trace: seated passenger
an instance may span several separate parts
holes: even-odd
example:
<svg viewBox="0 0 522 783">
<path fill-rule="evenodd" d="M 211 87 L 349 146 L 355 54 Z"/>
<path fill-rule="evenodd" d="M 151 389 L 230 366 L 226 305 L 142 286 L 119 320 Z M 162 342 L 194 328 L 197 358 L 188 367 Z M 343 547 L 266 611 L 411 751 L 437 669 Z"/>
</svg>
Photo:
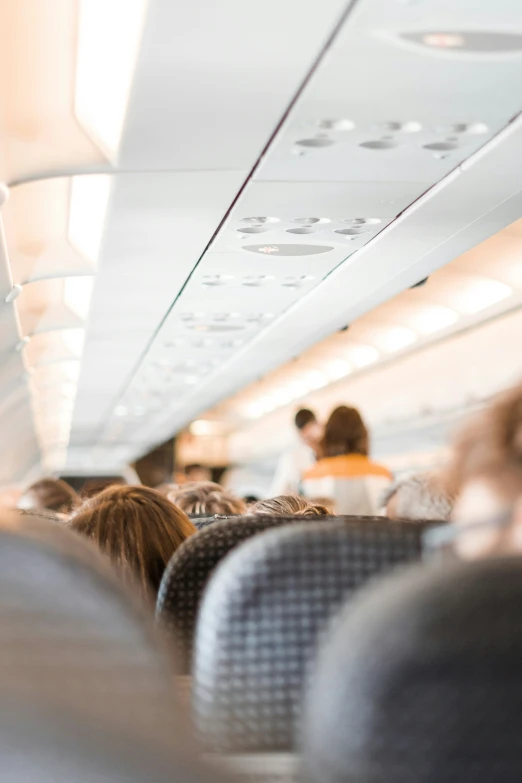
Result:
<svg viewBox="0 0 522 783">
<path fill-rule="evenodd" d="M 297 495 L 281 495 L 276 497 L 258 501 L 250 506 L 248 510 L 248 515 L 265 516 L 279 516 L 283 517 L 296 515 L 301 516 L 329 516 L 334 515 L 333 510 L 327 506 L 306 499 Z"/>
<path fill-rule="evenodd" d="M 245 514 L 247 505 L 240 499 L 227 492 L 218 484 L 209 481 L 207 482 L 195 482 L 183 485 L 168 494 L 168 499 L 189 515 L 209 516 L 220 515 L 224 516 Z"/>
<path fill-rule="evenodd" d="M 203 482 L 210 482 L 212 479 L 212 473 L 209 467 L 199 464 L 191 464 L 185 466 L 184 471 L 185 483 Z"/>
<path fill-rule="evenodd" d="M 18 508 L 25 510 L 38 512 L 51 511 L 61 514 L 69 514 L 80 502 L 80 498 L 73 488 L 63 480 L 51 478 L 45 478 L 35 482 L 27 488 L 18 501 Z"/>
<path fill-rule="evenodd" d="M 501 394 L 485 409 L 472 418 L 456 439 L 453 458 L 448 471 L 450 485 L 457 498 L 453 515 L 456 525 L 446 532 L 454 538 L 457 553 L 462 557 L 472 559 L 490 555 L 522 554 L 522 383 Z"/>
<path fill-rule="evenodd" d="M 155 598 L 164 570 L 173 554 L 184 541 L 197 531 L 186 514 L 155 490 L 139 486 L 118 486 L 109 488 L 89 499 L 73 514 L 69 522 L 70 527 L 94 541 L 110 560 L 122 569 L 123 574 L 138 585 L 144 597 Z"/>
<path fill-rule="evenodd" d="M 402 520 L 434 520 L 449 521 L 453 506 L 453 501 L 448 492 L 441 477 L 433 473 L 421 473 L 393 483 L 385 492 L 381 502 L 388 518 Z"/>
<path fill-rule="evenodd" d="M 379 499 L 392 478 L 390 471 L 382 465 L 373 462 L 368 458 L 369 446 L 369 438 L 367 429 L 357 409 L 351 407 L 341 406 L 333 411 L 326 425 L 321 445 L 321 459 L 305 473 L 303 482 L 304 494 L 308 497 L 321 496 L 332 497 L 338 514 L 363 515 L 377 515 L 380 506 Z"/>
</svg>

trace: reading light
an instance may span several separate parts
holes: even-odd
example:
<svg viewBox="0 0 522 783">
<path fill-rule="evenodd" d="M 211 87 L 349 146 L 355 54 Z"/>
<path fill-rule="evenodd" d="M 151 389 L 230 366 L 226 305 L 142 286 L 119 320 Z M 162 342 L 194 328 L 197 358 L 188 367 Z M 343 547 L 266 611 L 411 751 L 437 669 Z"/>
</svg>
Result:
<svg viewBox="0 0 522 783">
<path fill-rule="evenodd" d="M 216 427 L 216 423 L 206 420 L 196 420 L 190 424 L 189 430 L 192 434 L 197 435 L 203 436 L 210 435 L 214 434 Z"/>
<path fill-rule="evenodd" d="M 76 78 L 75 111 L 78 120 L 90 136 L 112 160 L 116 157 L 120 142 L 145 16 L 146 0 L 80 0 Z"/>
<path fill-rule="evenodd" d="M 103 174 L 93 174 L 73 177 L 71 183 L 68 238 L 73 247 L 92 263 L 96 264 L 102 239 L 104 224 L 111 183 L 111 176 Z"/>
</svg>

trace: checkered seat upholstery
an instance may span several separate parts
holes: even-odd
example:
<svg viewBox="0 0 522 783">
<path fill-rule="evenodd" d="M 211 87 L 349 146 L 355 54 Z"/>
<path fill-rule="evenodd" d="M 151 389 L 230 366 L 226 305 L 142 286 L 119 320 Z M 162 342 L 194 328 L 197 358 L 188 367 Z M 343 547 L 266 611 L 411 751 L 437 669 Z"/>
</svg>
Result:
<svg viewBox="0 0 522 783">
<path fill-rule="evenodd" d="M 351 519 L 300 524 L 266 532 L 241 546 L 224 560 L 210 582 L 199 614 L 193 676 L 194 709 L 197 726 L 207 747 L 224 752 L 288 751 L 294 748 L 295 726 L 299 715 L 303 681 L 317 643 L 329 620 L 350 594 L 373 577 L 404 563 L 419 559 L 424 524 L 391 522 L 382 518 L 362 521 Z"/>
<path fill-rule="evenodd" d="M 302 728 L 303 772 L 306 783 L 460 783 L 465 781 L 515 783 L 522 780 L 522 625 L 519 618 L 522 599 L 522 565 L 519 557 L 463 563 L 455 561 L 414 567 L 366 590 L 341 614 L 318 657 L 307 691 Z"/>
<path fill-rule="evenodd" d="M 159 589 L 157 603 L 157 618 L 171 632 L 177 654 L 176 659 L 185 672 L 190 672 L 194 634 L 200 602 L 207 583 L 217 565 L 231 550 L 248 539 L 271 528 L 302 521 L 300 517 L 275 517 L 245 516 L 231 518 L 227 520 L 215 520 L 196 535 L 189 538 L 176 552 L 167 566 Z"/>
</svg>

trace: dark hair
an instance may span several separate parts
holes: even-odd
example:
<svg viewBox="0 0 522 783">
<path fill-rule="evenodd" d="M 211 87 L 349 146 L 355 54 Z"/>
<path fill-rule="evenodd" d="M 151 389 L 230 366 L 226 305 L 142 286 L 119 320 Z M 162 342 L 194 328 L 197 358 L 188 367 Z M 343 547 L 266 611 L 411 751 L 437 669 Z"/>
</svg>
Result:
<svg viewBox="0 0 522 783">
<path fill-rule="evenodd" d="M 301 430 L 309 424 L 317 421 L 315 414 L 311 410 L 307 409 L 300 409 L 296 414 L 294 419 L 295 427 L 299 430 Z"/>
<path fill-rule="evenodd" d="M 44 478 L 34 483 L 27 488 L 22 497 L 29 501 L 31 510 L 38 511 L 42 511 L 46 510 L 67 513 L 71 512 L 75 506 L 79 503 L 80 499 L 78 495 L 73 488 L 62 479 Z"/>
<path fill-rule="evenodd" d="M 279 516 L 283 517 L 295 515 L 302 516 L 329 516 L 334 515 L 333 511 L 325 505 L 317 503 L 297 495 L 282 495 L 276 497 L 258 501 L 249 508 L 249 515 L 265 516 Z"/>
<path fill-rule="evenodd" d="M 227 492 L 219 485 L 213 482 L 191 482 L 174 489 L 167 495 L 168 499 L 175 504 L 187 514 L 226 515 L 238 515 L 246 512 L 246 505 L 242 500 Z"/>
<path fill-rule="evenodd" d="M 122 568 L 125 575 L 138 582 L 144 596 L 156 595 L 166 565 L 176 550 L 196 529 L 184 512 L 155 490 L 140 486 L 112 486 L 86 501 L 71 518 L 68 526 L 94 541 L 102 551 L 116 564 Z"/>
<path fill-rule="evenodd" d="M 367 456 L 369 449 L 369 438 L 367 429 L 359 412 L 356 408 L 341 405 L 332 412 L 326 424 L 323 438 L 321 444 L 322 457 L 330 457 L 348 454 L 359 454 Z"/>
</svg>

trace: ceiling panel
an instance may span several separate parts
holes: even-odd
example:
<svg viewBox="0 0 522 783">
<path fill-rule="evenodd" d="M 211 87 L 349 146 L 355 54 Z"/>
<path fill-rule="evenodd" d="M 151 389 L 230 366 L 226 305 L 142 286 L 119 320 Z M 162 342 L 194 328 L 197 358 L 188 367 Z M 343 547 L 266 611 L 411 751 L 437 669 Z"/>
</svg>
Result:
<svg viewBox="0 0 522 783">
<path fill-rule="evenodd" d="M 90 313 L 72 432 L 72 443 L 95 437 L 96 428 L 102 425 L 121 389 L 127 382 L 154 332 L 182 287 L 246 175 L 241 172 L 171 172 L 167 173 L 142 173 L 113 175 L 111 194 Z"/>
<path fill-rule="evenodd" d="M 435 182 L 439 180 L 504 126 L 520 109 L 517 87 L 522 76 L 522 47 L 513 52 L 491 50 L 470 54 L 463 48 L 439 48 L 424 46 L 404 46 L 400 33 L 417 30 L 435 33 L 440 24 L 443 31 L 509 29 L 511 33 L 522 32 L 519 3 L 509 0 L 493 5 L 467 0 L 452 3 L 427 0 L 419 4 L 385 0 L 366 0 L 356 6 L 322 63 L 312 76 L 255 175 L 256 179 L 294 181 Z"/>
<path fill-rule="evenodd" d="M 351 2 L 344 0 L 304 3 L 300 0 L 264 0 L 262 7 L 236 0 L 177 2 L 170 0 L 150 0 L 148 14 L 134 80 L 119 158 L 120 168 L 201 170 L 212 169 L 249 169 L 253 166 L 343 11 Z"/>
<path fill-rule="evenodd" d="M 158 424 L 151 437 L 150 418 L 146 427 L 134 428 L 134 442 L 156 442 L 166 426 L 180 427 L 204 409 L 290 357 L 299 355 L 304 348 L 333 332 L 422 278 L 517 218 L 522 210 L 519 194 L 522 161 L 515 156 L 522 137 L 519 123 L 514 123 L 498 144 L 492 144 L 488 153 L 477 157 L 477 161 L 447 178 L 445 186 L 433 189 L 327 277 L 324 281 L 286 311 L 279 320 L 271 322 L 247 346 L 239 347 L 227 363 L 209 373 L 207 383 L 200 381 L 184 405 L 173 399 L 172 408 L 158 415 Z"/>
</svg>

